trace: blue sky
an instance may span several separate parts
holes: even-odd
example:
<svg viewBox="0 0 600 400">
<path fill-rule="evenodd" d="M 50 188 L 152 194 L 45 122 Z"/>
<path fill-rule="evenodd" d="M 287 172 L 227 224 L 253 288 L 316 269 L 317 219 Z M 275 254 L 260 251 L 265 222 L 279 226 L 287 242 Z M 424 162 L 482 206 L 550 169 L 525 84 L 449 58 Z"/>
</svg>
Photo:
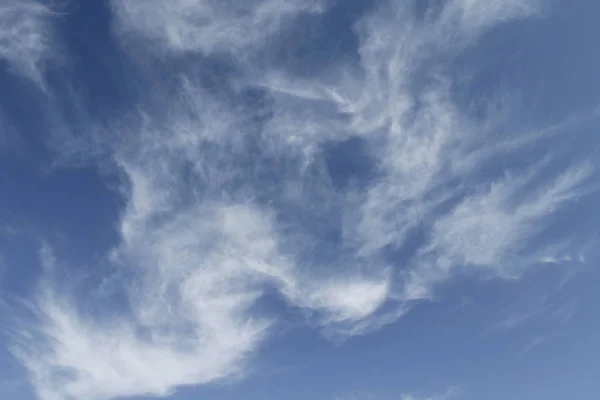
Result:
<svg viewBox="0 0 600 400">
<path fill-rule="evenodd" d="M 598 280 L 598 130 L 600 119 L 600 55 L 597 50 L 599 4 L 593 1 L 523 0 L 107 0 L 87 1 L 0 0 L 0 398 L 24 400 L 134 399 L 313 400 L 554 400 L 599 397 L 600 338 Z"/>
</svg>

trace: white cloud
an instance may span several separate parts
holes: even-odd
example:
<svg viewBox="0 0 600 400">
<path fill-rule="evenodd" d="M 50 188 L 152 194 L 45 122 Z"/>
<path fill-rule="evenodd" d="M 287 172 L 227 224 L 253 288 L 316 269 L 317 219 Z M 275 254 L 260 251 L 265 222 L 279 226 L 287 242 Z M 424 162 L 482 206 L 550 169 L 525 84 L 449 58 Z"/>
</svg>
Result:
<svg viewBox="0 0 600 400">
<path fill-rule="evenodd" d="M 399 400 L 448 400 L 459 396 L 464 392 L 461 388 L 457 386 L 452 386 L 442 393 L 437 394 L 428 396 L 419 395 L 412 393 L 405 393 L 400 396 Z M 376 400 L 379 398 L 373 394 L 367 393 L 346 393 L 335 396 L 334 400 Z"/>
<path fill-rule="evenodd" d="M 440 18 L 444 22 L 441 30 L 444 34 L 455 35 L 455 32 L 463 30 L 468 34 L 472 34 L 488 28 L 496 23 L 523 17 L 527 17 L 538 13 L 540 4 L 539 0 L 494 0 L 490 1 L 478 0 L 457 0 L 451 2 L 444 10 Z"/>
<path fill-rule="evenodd" d="M 413 394 L 408 393 L 401 396 L 399 400 L 447 400 L 451 399 L 456 398 L 462 395 L 463 391 L 460 387 L 452 386 L 447 390 L 443 393 L 425 397 Z"/>
<path fill-rule="evenodd" d="M 521 356 L 523 356 L 529 353 L 542 344 L 547 341 L 548 337 L 544 336 L 538 336 L 526 344 L 519 354 Z"/>
<path fill-rule="evenodd" d="M 48 283 L 40 292 L 36 314 L 39 326 L 23 326 L 24 344 L 15 348 L 15 353 L 29 371 L 40 397 L 44 399 L 100 399 L 143 394 L 165 395 L 178 386 L 204 383 L 242 374 L 244 362 L 268 335 L 271 319 L 254 311 L 267 287 L 277 288 L 288 303 L 315 313 L 319 325 L 339 324 L 340 329 L 364 329 L 357 324 L 377 310 L 387 296 L 387 276 L 362 278 L 358 273 L 345 273 L 341 276 L 323 274 L 322 282 L 299 269 L 293 255 L 280 251 L 281 239 L 271 212 L 250 202 L 248 197 L 236 199 L 233 192 L 226 193 L 231 179 L 241 172 L 229 163 L 222 172 L 202 147 L 210 143 L 219 150 L 216 155 L 228 159 L 228 151 L 236 152 L 236 139 L 232 136 L 241 126 L 235 115 L 219 116 L 217 111 L 198 108 L 190 114 L 173 113 L 174 119 L 165 125 L 169 131 L 156 130 L 163 124 L 147 115 L 140 117 L 144 122 L 131 127 L 129 144 L 115 149 L 115 159 L 128 180 L 127 205 L 120 223 L 121 244 L 111 254 L 112 262 L 133 279 L 121 283 L 127 296 L 129 312 L 105 320 L 87 314 L 75 307 L 76 301 Z M 57 262 L 45 246 L 40 256 L 47 272 L 52 273 Z M 169 370 L 159 377 L 154 375 L 156 364 Z M 194 89 L 184 84 L 184 92 L 190 94 Z M 37 345 L 30 344 L 28 338 L 36 337 Z M 193 171 L 187 176 L 183 173 L 185 169 Z M 52 274 L 51 282 L 60 274 Z"/>
<path fill-rule="evenodd" d="M 524 180 L 509 177 L 492 185 L 489 191 L 482 194 L 468 197 L 447 216 L 437 221 L 434 228 L 431 247 L 443 255 L 443 259 L 458 265 L 469 265 L 492 266 L 506 262 L 506 257 L 509 252 L 513 254 L 526 245 L 526 241 L 538 227 L 542 219 L 558 209 L 562 203 L 577 197 L 578 193 L 576 190 L 592 172 L 586 168 L 575 168 L 566 172 L 548 185 L 530 192 L 524 200 L 513 201 L 516 194 L 529 179 Z"/>
<path fill-rule="evenodd" d="M 437 55 L 456 52 L 476 39 L 494 24 L 534 13 L 536 1 L 449 1 L 442 9 L 424 22 L 418 22 L 414 17 L 412 6 L 405 2 L 387 1 L 376 12 L 360 21 L 356 28 L 360 41 L 358 52 L 361 58 L 360 69 L 348 68 L 308 82 L 272 74 L 260 84 L 276 93 L 275 116 L 268 127 L 276 139 L 282 135 L 310 158 L 322 143 L 329 140 L 340 141 L 356 135 L 377 144 L 375 150 L 379 163 L 378 167 L 385 172 L 384 178 L 370 186 L 358 214 L 351 217 L 360 220 L 348 235 L 358 235 L 363 254 L 371 254 L 389 245 L 400 245 L 409 230 L 422 222 L 429 211 L 455 194 L 448 191 L 434 198 L 425 196 L 442 185 L 445 181 L 468 173 L 464 168 L 476 166 L 481 153 L 497 153 L 493 149 L 501 139 L 486 136 L 485 121 L 467 121 L 463 112 L 453 102 L 450 90 L 452 82 L 435 60 Z M 327 108 L 327 103 L 337 106 L 337 114 Z M 422 77 L 420 69 L 431 70 L 428 76 Z"/>
<path fill-rule="evenodd" d="M 493 184 L 485 192 L 467 197 L 448 214 L 438 219 L 433 225 L 429 244 L 422 249 L 415 266 L 409 271 L 405 294 L 410 299 L 429 298 L 435 285 L 449 278 L 453 273 L 453 269 L 458 268 L 463 272 L 472 268 L 476 270 L 490 270 L 496 275 L 507 278 L 518 277 L 524 267 L 540 261 L 535 251 L 531 253 L 529 240 L 544 228 L 544 220 L 552 213 L 556 212 L 564 203 L 581 195 L 580 188 L 593 171 L 586 167 L 578 167 L 569 170 L 545 186 L 534 189 L 528 188 L 525 198 L 517 199 L 518 194 L 523 194 L 523 187 L 533 179 L 533 175 L 517 178 L 509 176 Z"/>
<path fill-rule="evenodd" d="M 46 4 L 33 0 L 0 0 L 0 59 L 6 62 L 14 72 L 26 76 L 43 88 L 43 70 L 45 62 L 52 56 L 53 36 L 52 20 L 56 15 Z"/>
<path fill-rule="evenodd" d="M 244 374 L 244 364 L 277 325 L 277 317 L 264 310 L 265 301 L 278 301 L 302 310 L 310 322 L 332 338 L 362 334 L 397 320 L 411 307 L 411 301 L 432 297 L 435 287 L 461 271 L 485 270 L 504 277 L 531 261 L 524 244 L 535 236 L 549 215 L 576 197 L 591 169 L 575 166 L 540 184 L 538 170 L 480 177 L 480 166 L 521 148 L 510 134 L 500 137 L 489 126 L 495 115 L 475 119 L 452 96 L 453 75 L 441 60 L 471 44 L 496 23 L 532 14 L 535 2 L 453 0 L 420 22 L 405 1 L 389 1 L 357 23 L 359 65 L 337 65 L 330 71 L 303 81 L 286 71 L 251 71 L 251 82 L 237 82 L 235 97 L 245 90 L 259 88 L 269 102 L 247 105 L 248 100 L 218 98 L 189 77 L 162 100 L 146 99 L 136 107 L 140 111 L 103 125 L 118 133 L 105 139 L 94 137 L 91 143 L 100 143 L 122 176 L 125 205 L 118 226 L 121 242 L 110 252 L 109 262 L 126 276 L 115 284 L 127 299 L 127 308 L 106 319 L 75 306 L 78 302 L 45 283 L 36 304 L 39 324 L 27 327 L 15 352 L 26 367 L 41 398 L 45 400 L 100 399 L 139 395 L 165 395 L 183 385 L 195 385 Z M 117 33 L 144 38 L 160 48 L 166 58 L 178 52 L 229 53 L 242 59 L 239 69 L 248 66 L 246 55 L 262 46 L 298 13 L 323 11 L 321 3 L 267 0 L 239 3 L 195 0 L 159 1 L 113 0 Z M 375 171 L 364 188 L 337 189 L 322 154 L 325 145 L 357 137 L 364 141 Z M 415 229 L 424 237 L 409 256 L 395 258 L 389 254 L 403 249 Z"/>
<path fill-rule="evenodd" d="M 287 23 L 300 13 L 318 13 L 324 10 L 323 1 L 311 0 L 307 1 L 253 0 L 242 2 L 210 0 L 173 0 L 167 4 L 160 0 L 151 0 L 141 3 L 134 0 L 112 0 L 112 4 L 117 20 L 116 30 L 123 35 L 134 35 L 151 41 L 163 50 L 174 52 L 185 52 L 226 53 L 243 51 L 263 45 Z"/>
</svg>

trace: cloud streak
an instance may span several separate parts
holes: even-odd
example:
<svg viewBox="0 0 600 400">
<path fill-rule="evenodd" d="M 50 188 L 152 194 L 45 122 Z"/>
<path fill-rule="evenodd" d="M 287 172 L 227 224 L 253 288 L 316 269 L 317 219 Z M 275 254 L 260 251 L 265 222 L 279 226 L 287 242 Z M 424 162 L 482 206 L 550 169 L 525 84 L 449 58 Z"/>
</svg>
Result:
<svg viewBox="0 0 600 400">
<path fill-rule="evenodd" d="M 447 400 L 459 397 L 462 395 L 463 391 L 460 387 L 452 386 L 447 390 L 443 393 L 434 395 L 427 397 L 417 396 L 413 394 L 405 394 L 401 396 L 400 400 Z"/>
</svg>

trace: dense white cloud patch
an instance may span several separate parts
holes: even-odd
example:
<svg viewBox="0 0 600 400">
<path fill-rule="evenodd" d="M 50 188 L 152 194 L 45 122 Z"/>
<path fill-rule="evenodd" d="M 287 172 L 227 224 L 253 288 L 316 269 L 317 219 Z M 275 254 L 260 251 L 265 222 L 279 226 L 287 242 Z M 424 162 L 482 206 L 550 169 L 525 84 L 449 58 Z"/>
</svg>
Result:
<svg viewBox="0 0 600 400">
<path fill-rule="evenodd" d="M 37 84 L 43 87 L 43 70 L 44 64 L 51 55 L 53 42 L 53 35 L 52 20 L 55 14 L 48 5 L 34 0 L 1 0 L 0 5 L 0 59 L 8 63 L 12 70 L 33 80 Z"/>
<path fill-rule="evenodd" d="M 121 242 L 110 252 L 110 262 L 128 278 L 117 283 L 127 299 L 127 310 L 106 320 L 85 312 L 46 282 L 35 308 L 39 323 L 28 330 L 14 350 L 29 372 L 42 400 L 104 399 L 145 394 L 162 396 L 183 385 L 201 384 L 244 374 L 244 363 L 277 326 L 277 317 L 264 306 L 274 301 L 302 310 L 308 322 L 329 336 L 341 338 L 365 333 L 397 320 L 417 300 L 432 297 L 435 287 L 458 273 L 483 271 L 510 277 L 535 260 L 524 245 L 541 230 L 547 217 L 581 194 L 579 189 L 593 169 L 577 165 L 541 181 L 540 158 L 524 173 L 517 167 L 482 179 L 477 170 L 501 157 L 546 139 L 543 132 L 524 139 L 508 132 L 499 134 L 492 115 L 475 118 L 453 96 L 454 78 L 443 57 L 456 54 L 498 23 L 535 13 L 535 2 L 508 0 L 451 0 L 431 9 L 420 19 L 408 1 L 384 1 L 354 27 L 359 39 L 359 65 L 338 65 L 307 80 L 275 67 L 257 74 L 246 55 L 262 47 L 300 13 L 324 11 L 324 3 L 266 0 L 249 2 L 182 0 L 171 2 L 113 0 L 115 28 L 119 34 L 134 34 L 163 49 L 166 61 L 172 52 L 229 53 L 241 68 L 253 69 L 224 98 L 201 86 L 191 73 L 168 95 L 140 103 L 136 112 L 101 124 L 118 133 L 119 140 L 108 140 L 102 150 L 123 175 L 125 204 L 118 226 Z M 329 166 L 325 150 L 357 139 L 371 165 L 367 174 L 341 186 Z M 407 244 L 416 230 L 422 236 L 421 243 Z M 257 91 L 265 102 L 243 97 Z M 406 246 L 417 247 L 401 257 Z"/>
</svg>

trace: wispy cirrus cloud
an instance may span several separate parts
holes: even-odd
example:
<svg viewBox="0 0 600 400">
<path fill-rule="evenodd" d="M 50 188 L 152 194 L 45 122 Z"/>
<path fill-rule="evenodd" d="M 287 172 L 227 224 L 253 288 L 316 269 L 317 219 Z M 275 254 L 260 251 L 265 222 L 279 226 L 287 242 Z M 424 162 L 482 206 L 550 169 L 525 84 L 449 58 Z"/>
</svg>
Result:
<svg viewBox="0 0 600 400">
<path fill-rule="evenodd" d="M 271 211 L 250 202 L 243 187 L 231 186 L 242 170 L 228 163 L 239 157 L 248 157 L 235 135 L 242 125 L 236 116 L 223 109 L 198 108 L 189 113 L 189 103 L 185 103 L 185 115 L 176 113 L 165 125 L 148 115 L 140 116 L 140 123 L 130 127 L 130 142 L 114 149 L 114 160 L 126 176 L 128 203 L 120 223 L 121 244 L 111 254 L 112 262 L 125 269 L 132 278 L 120 283 L 127 297 L 129 312 L 108 321 L 95 319 L 79 312 L 75 300 L 60 296 L 50 284 L 42 289 L 35 314 L 42 325 L 31 330 L 31 337 L 40 338 L 37 346 L 16 346 L 15 353 L 29 371 L 41 398 L 110 398 L 140 394 L 166 395 L 179 386 L 205 383 L 243 373 L 244 360 L 254 352 L 268 334 L 273 319 L 256 311 L 267 288 L 276 288 L 287 302 L 315 314 L 315 323 L 350 329 L 377 309 L 387 296 L 386 277 L 364 279 L 351 271 L 338 278 L 325 270 L 320 280 L 298 268 L 293 259 L 279 249 L 284 246 Z M 170 372 L 159 379 L 140 365 L 152 365 L 169 363 Z M 186 84 L 183 89 L 187 98 L 196 88 Z M 48 252 L 44 250 L 42 260 L 49 264 Z M 215 119 L 218 112 L 228 112 L 220 119 Z M 216 146 L 209 154 L 204 146 Z"/>
<path fill-rule="evenodd" d="M 528 176 L 518 178 L 508 177 L 491 185 L 490 189 L 481 194 L 475 194 L 466 198 L 449 213 L 435 222 L 430 242 L 418 259 L 418 265 L 410 274 L 409 287 L 413 285 L 419 286 L 417 282 L 435 284 L 436 279 L 445 279 L 452 274 L 451 269 L 456 267 L 467 268 L 491 268 L 499 276 L 509 277 L 521 274 L 520 268 L 538 261 L 535 255 L 527 255 L 529 240 L 540 230 L 544 228 L 543 219 L 556 210 L 564 203 L 577 197 L 581 194 L 578 190 L 593 171 L 583 166 L 568 170 L 551 183 L 538 188 L 528 189 L 526 199 L 518 201 L 514 198 L 523 191 L 523 186 L 534 177 Z M 427 261 L 430 256 L 433 261 Z M 426 292 L 426 288 L 420 287 Z"/>
<path fill-rule="evenodd" d="M 10 69 L 20 75 L 26 76 L 42 87 L 44 86 L 43 71 L 45 63 L 54 56 L 54 31 L 53 24 L 56 14 L 47 4 L 33 0 L 16 1 L 12 0 L 1 0 L 0 5 L 0 59 L 7 63 Z"/>
<path fill-rule="evenodd" d="M 410 2 L 384 1 L 355 25 L 357 62 L 344 62 L 307 80 L 279 67 L 258 68 L 247 55 L 263 47 L 301 12 L 324 12 L 324 3 L 266 0 L 241 3 L 181 0 L 169 4 L 114 0 L 115 32 L 125 41 L 133 35 L 160 49 L 165 59 L 181 53 L 227 53 L 244 74 L 220 88 L 205 88 L 190 71 L 157 98 L 145 99 L 113 121 L 100 121 L 107 129 L 90 140 L 93 155 L 102 154 L 118 173 L 125 205 L 117 225 L 120 243 L 108 252 L 106 263 L 120 271 L 112 290 L 125 298 L 125 310 L 110 311 L 110 318 L 99 317 L 56 288 L 56 274 L 43 282 L 34 310 L 37 324 L 26 324 L 15 353 L 29 371 L 35 387 L 43 400 L 114 398 L 139 395 L 165 396 L 182 385 L 197 385 L 244 375 L 244 364 L 277 327 L 280 316 L 268 310 L 270 301 L 301 311 L 307 322 L 334 339 L 366 333 L 398 319 L 417 301 L 432 297 L 436 287 L 461 273 L 485 272 L 505 277 L 529 265 L 539 254 L 522 244 L 533 240 L 553 214 L 577 199 L 594 166 L 574 165 L 541 180 L 540 165 L 552 156 L 542 155 L 527 168 L 505 161 L 516 152 L 547 139 L 541 134 L 522 145 L 514 145 L 515 134 L 498 132 L 494 115 L 475 116 L 454 97 L 455 74 L 447 60 L 478 40 L 496 24 L 534 14 L 538 2 L 453 0 L 430 9 L 421 19 Z M 367 165 L 361 173 L 345 171 L 347 180 L 337 177 L 330 153 Z M 480 172 L 503 157 L 501 171 L 482 177 Z M 110 308 L 99 299 L 95 309 Z M 162 364 L 160 371 L 147 367 Z"/>
<path fill-rule="evenodd" d="M 227 53 L 244 51 L 265 45 L 278 31 L 300 13 L 319 13 L 325 10 L 326 2 L 322 0 L 299 1 L 253 0 L 245 2 L 206 0 L 175 0 L 167 4 L 158 0 L 147 1 L 143 4 L 130 0 L 112 0 L 112 6 L 118 22 L 116 29 L 119 34 L 149 40 L 152 46 L 159 46 L 160 50 L 177 53 L 182 52 Z"/>
</svg>

